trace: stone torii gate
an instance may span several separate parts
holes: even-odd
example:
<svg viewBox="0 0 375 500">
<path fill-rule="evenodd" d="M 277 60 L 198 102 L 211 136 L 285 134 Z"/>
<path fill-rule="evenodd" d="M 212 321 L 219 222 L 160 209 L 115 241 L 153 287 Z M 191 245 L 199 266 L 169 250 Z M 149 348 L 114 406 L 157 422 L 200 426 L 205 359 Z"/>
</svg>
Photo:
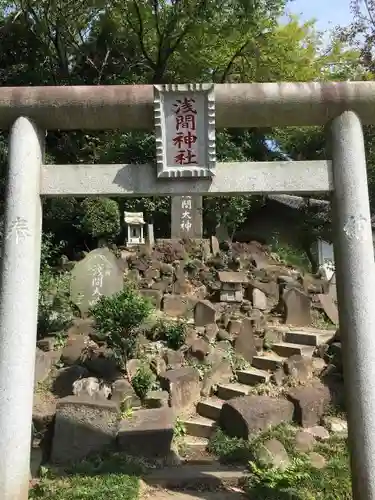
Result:
<svg viewBox="0 0 375 500">
<path fill-rule="evenodd" d="M 7 187 L 5 227 L 1 269 L 0 339 L 0 500 L 27 500 L 35 354 L 42 217 L 41 196 L 64 196 L 233 195 L 269 193 L 332 193 L 334 208 L 335 246 L 340 324 L 343 341 L 354 499 L 359 500 L 375 500 L 375 271 L 362 124 L 375 124 L 375 84 L 367 82 L 340 83 L 286 83 L 215 85 L 211 91 L 206 119 L 211 140 L 215 125 L 214 106 L 216 106 L 216 127 L 236 128 L 326 125 L 330 143 L 330 159 L 326 161 L 251 163 L 217 163 L 214 173 L 190 173 L 188 179 L 181 174 L 163 175 L 162 146 L 158 142 L 164 129 L 156 111 L 158 171 L 154 165 L 45 165 L 43 161 L 45 131 L 60 129 L 133 129 L 154 130 L 154 90 L 152 86 L 36 87 L 0 88 L 0 129 L 10 129 L 9 176 Z M 215 164 L 213 143 L 208 153 L 208 168 Z"/>
</svg>

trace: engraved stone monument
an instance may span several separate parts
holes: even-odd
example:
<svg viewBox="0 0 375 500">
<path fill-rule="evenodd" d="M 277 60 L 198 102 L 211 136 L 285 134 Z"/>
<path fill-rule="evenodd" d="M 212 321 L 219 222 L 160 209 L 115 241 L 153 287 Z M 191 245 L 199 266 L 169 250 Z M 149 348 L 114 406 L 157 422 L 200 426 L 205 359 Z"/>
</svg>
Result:
<svg viewBox="0 0 375 500">
<path fill-rule="evenodd" d="M 72 277 L 70 289 L 70 295 L 71 299 L 78 307 L 82 313 L 86 313 L 99 299 L 102 296 L 110 296 L 122 290 L 124 285 L 123 274 L 118 264 L 115 256 L 108 248 L 100 248 L 92 251 L 76 264 L 72 272 Z"/>
<path fill-rule="evenodd" d="M 202 196 L 174 196 L 171 201 L 171 216 L 172 220 L 171 227 L 171 237 L 180 239 L 183 238 L 198 239 L 202 238 Z"/>
</svg>

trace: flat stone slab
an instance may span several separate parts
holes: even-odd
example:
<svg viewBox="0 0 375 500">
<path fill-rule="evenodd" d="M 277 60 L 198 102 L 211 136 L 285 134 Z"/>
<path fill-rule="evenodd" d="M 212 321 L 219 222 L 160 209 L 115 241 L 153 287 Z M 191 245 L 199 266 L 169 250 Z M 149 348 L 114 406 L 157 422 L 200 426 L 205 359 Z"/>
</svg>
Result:
<svg viewBox="0 0 375 500">
<path fill-rule="evenodd" d="M 242 467 L 228 466 L 222 465 L 214 460 L 212 463 L 202 463 L 191 465 L 184 465 L 180 467 L 173 467 L 161 469 L 156 469 L 149 474 L 144 478 L 147 484 L 154 485 L 158 485 L 164 488 L 185 488 L 196 489 L 199 487 L 218 488 L 226 486 L 237 486 L 244 478 L 248 476 L 248 471 Z"/>
<path fill-rule="evenodd" d="M 178 491 L 173 491 L 157 488 L 159 489 L 150 489 L 146 490 L 143 496 L 141 496 L 141 500 L 151 499 L 156 500 L 204 500 L 227 500 L 240 500 L 248 498 L 245 494 L 237 491 L 205 491 L 202 496 L 202 492 L 191 490 L 186 491 L 182 492 Z"/>
<path fill-rule="evenodd" d="M 165 457 L 170 453 L 173 438 L 175 417 L 172 409 L 168 407 L 163 408 L 149 409 L 135 411 L 129 418 L 124 419 L 120 422 L 117 440 L 119 450 L 130 455 L 146 457 Z"/>
</svg>

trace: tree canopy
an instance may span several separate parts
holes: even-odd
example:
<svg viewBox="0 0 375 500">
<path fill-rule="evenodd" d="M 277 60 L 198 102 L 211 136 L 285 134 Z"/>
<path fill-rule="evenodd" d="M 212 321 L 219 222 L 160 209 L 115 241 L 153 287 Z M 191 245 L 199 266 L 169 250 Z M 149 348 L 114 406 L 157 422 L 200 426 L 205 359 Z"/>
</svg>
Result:
<svg viewBox="0 0 375 500">
<path fill-rule="evenodd" d="M 0 4 L 0 40 L 2 55 L 0 63 L 0 84 L 4 86 L 35 85 L 92 85 L 206 82 L 255 82 L 372 79 L 373 65 L 370 50 L 375 28 L 371 15 L 364 21 L 353 6 L 353 25 L 347 29 L 336 30 L 330 37 L 316 30 L 315 22 L 303 22 L 296 16 L 284 16 L 287 0 L 119 0 L 17 0 L 10 2 L 2 0 Z M 47 154 L 49 163 L 143 163 L 155 161 L 154 134 L 115 131 L 81 132 L 49 132 L 47 138 Z M 286 155 L 294 159 L 312 159 L 324 157 L 324 140 L 322 130 L 315 128 L 292 128 L 277 130 L 254 128 L 247 130 L 220 130 L 217 134 L 217 152 L 219 161 L 274 160 Z M 87 203 L 73 199 L 53 199 L 44 201 L 44 228 L 73 246 L 87 239 Z M 209 229 L 219 221 L 234 225 L 244 221 L 254 201 L 249 197 L 220 198 L 204 199 L 204 215 Z M 156 231 L 168 230 L 170 203 L 168 198 L 118 199 L 121 212 L 125 209 L 144 210 L 146 218 L 154 220 Z M 367 128 L 366 138 L 370 153 L 369 174 L 371 193 L 375 195 L 375 180 L 372 149 L 373 128 Z M 6 132 L 0 136 L 0 156 L 1 178 L 6 174 Z M 375 2 L 367 1 L 369 14 L 375 9 Z"/>
</svg>

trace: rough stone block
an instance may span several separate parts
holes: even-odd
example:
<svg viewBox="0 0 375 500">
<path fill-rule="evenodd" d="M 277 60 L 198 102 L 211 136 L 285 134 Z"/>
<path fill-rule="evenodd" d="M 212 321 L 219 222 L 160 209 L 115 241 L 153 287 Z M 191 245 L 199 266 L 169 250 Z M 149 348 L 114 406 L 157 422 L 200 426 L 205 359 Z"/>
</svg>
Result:
<svg viewBox="0 0 375 500">
<path fill-rule="evenodd" d="M 266 396 L 241 396 L 228 401 L 223 405 L 220 416 L 220 425 L 227 434 L 233 437 L 248 439 L 255 433 L 266 430 L 272 426 L 287 422 L 291 422 L 293 418 L 294 407 L 289 401 L 282 399 L 277 399 Z"/>
<path fill-rule="evenodd" d="M 163 389 L 168 391 L 170 396 L 169 401 L 171 408 L 177 413 L 183 413 L 191 411 L 200 398 L 200 383 L 198 371 L 192 367 L 183 367 L 175 369 L 169 370 L 160 376 L 161 385 Z"/>
<path fill-rule="evenodd" d="M 174 414 L 172 408 L 159 408 L 157 409 L 151 409 L 139 410 L 133 413 L 132 417 L 122 420 L 120 423 L 117 441 L 119 450 L 133 456 L 156 457 L 164 457 L 168 455 L 171 449 L 174 430 Z"/>
<path fill-rule="evenodd" d="M 253 330 L 252 321 L 248 318 L 244 318 L 242 323 L 241 330 L 236 339 L 235 344 L 235 349 L 236 353 L 240 355 L 247 361 L 251 363 L 252 359 L 257 353 L 255 342 L 255 338 Z"/>
<path fill-rule="evenodd" d="M 35 366 L 34 385 L 44 381 L 48 376 L 54 364 L 59 360 L 61 355 L 61 351 L 50 351 L 46 352 L 41 350 L 42 349 L 37 348 L 36 351 Z"/>
<path fill-rule="evenodd" d="M 100 451 L 114 444 L 118 426 L 118 421 L 119 409 L 117 403 L 110 401 L 96 401 L 87 397 L 82 397 L 72 396 L 58 400 L 56 411 L 56 416 L 52 446 L 51 463 L 60 464 L 70 463 L 84 459 L 89 454 Z"/>
<path fill-rule="evenodd" d="M 163 300 L 163 310 L 168 316 L 177 317 L 192 317 L 193 313 L 194 306 L 194 302 L 192 302 L 192 298 L 180 295 L 174 295 L 164 295 Z"/>
<path fill-rule="evenodd" d="M 322 384 L 314 384 L 316 385 L 295 388 L 289 391 L 287 395 L 290 401 L 294 404 L 295 410 L 295 418 L 296 422 L 304 427 L 311 427 L 316 425 L 319 423 L 322 416 L 325 412 L 331 400 L 330 392 L 328 387 Z"/>
<path fill-rule="evenodd" d="M 217 312 L 215 308 L 210 301 L 206 300 L 202 300 L 197 303 L 194 310 L 194 315 L 195 325 L 199 327 L 208 325 L 216 322 L 216 318 Z"/>
</svg>

